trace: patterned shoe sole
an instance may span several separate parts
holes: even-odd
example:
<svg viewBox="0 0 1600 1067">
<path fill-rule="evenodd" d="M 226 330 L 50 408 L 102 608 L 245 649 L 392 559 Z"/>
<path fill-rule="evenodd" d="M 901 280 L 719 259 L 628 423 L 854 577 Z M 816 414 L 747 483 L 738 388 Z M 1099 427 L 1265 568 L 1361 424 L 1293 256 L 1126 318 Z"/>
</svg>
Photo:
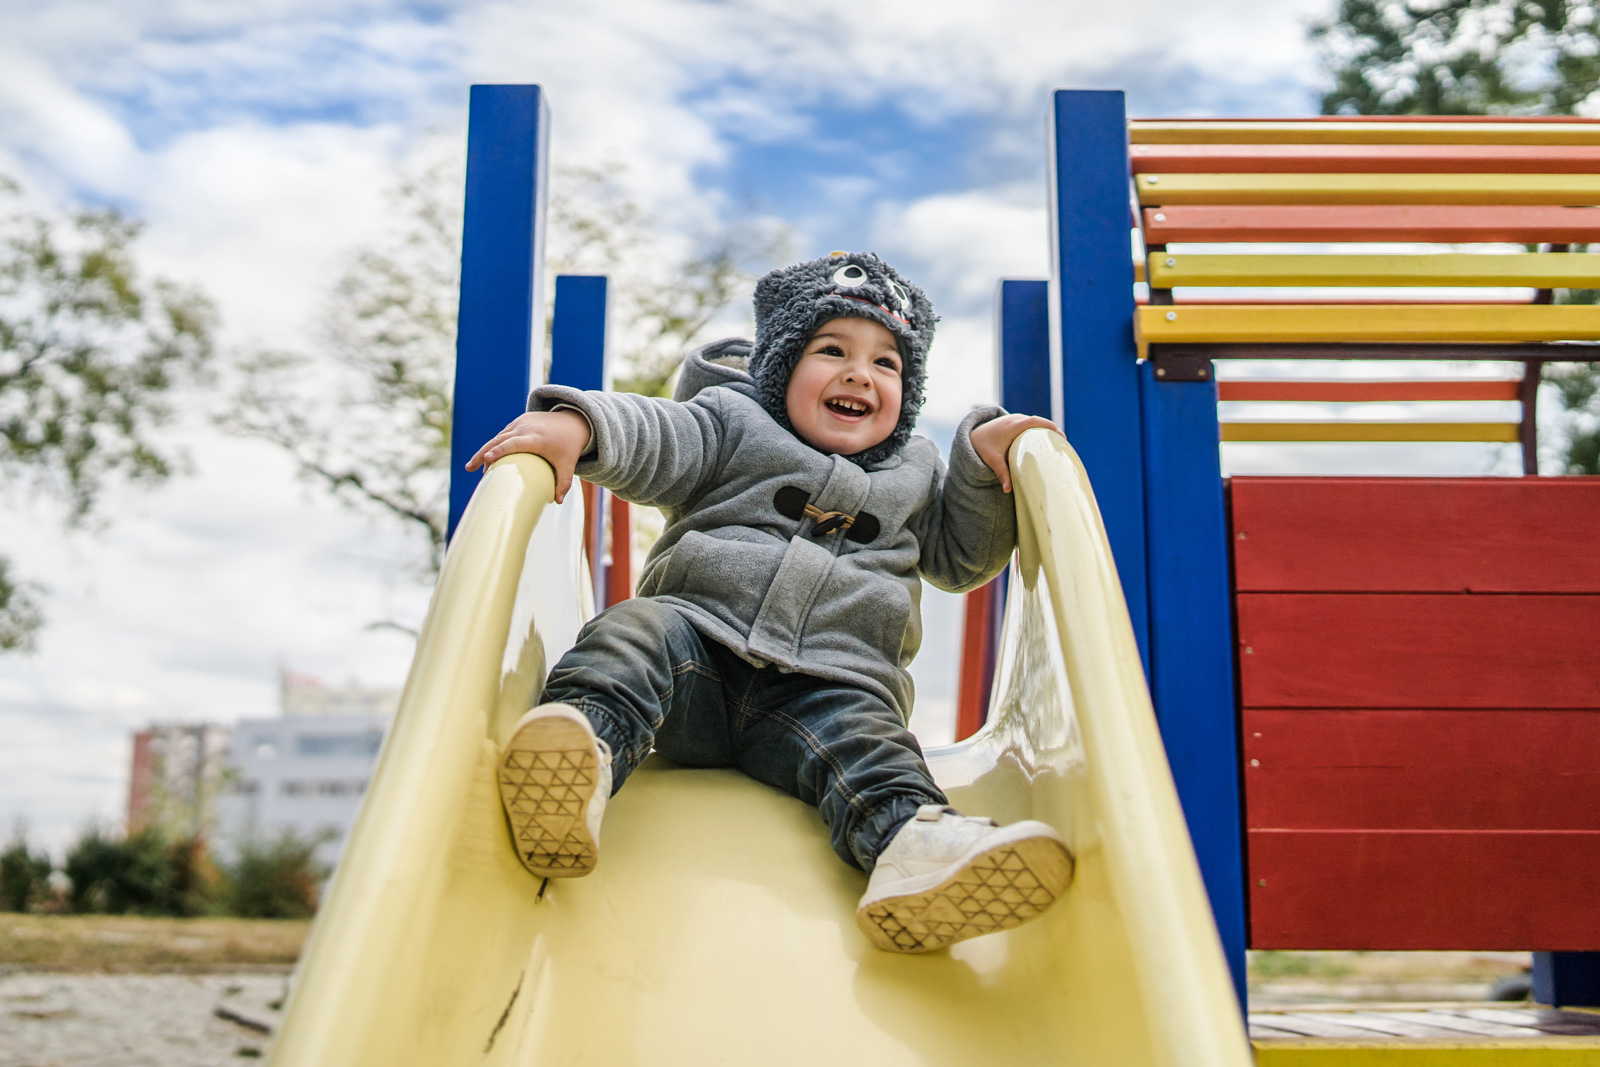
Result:
<svg viewBox="0 0 1600 1067">
<path fill-rule="evenodd" d="M 597 845 L 587 828 L 588 807 L 597 783 L 599 762 L 592 736 L 580 723 L 560 715 L 533 719 L 513 736 L 502 755 L 499 773 L 499 790 L 518 854 L 525 867 L 536 875 L 548 877 L 579 877 L 591 873 L 597 862 Z"/>
<path fill-rule="evenodd" d="M 877 900 L 857 912 L 857 923 L 877 948 L 898 953 L 929 952 L 969 938 L 1009 929 L 1036 918 L 1051 906 L 1072 882 L 1073 862 L 1070 852 L 1057 841 L 1047 838 L 1026 838 L 980 854 L 949 879 L 927 891 Z"/>
</svg>

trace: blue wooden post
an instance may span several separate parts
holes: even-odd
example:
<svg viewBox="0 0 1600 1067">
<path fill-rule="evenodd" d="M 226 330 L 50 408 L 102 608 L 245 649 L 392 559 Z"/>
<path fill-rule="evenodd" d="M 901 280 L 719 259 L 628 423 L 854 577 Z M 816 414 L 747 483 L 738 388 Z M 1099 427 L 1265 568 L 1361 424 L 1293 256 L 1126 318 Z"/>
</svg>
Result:
<svg viewBox="0 0 1600 1067">
<path fill-rule="evenodd" d="M 607 344 L 608 278 L 596 275 L 558 275 L 556 279 L 552 327 L 552 351 L 549 383 L 587 390 L 604 390 L 610 386 Z"/>
<path fill-rule="evenodd" d="M 1232 605 L 1227 521 L 1220 463 L 1216 383 L 1209 374 L 1204 381 L 1160 381 L 1149 362 L 1141 366 L 1150 618 L 1151 690 L 1163 741 L 1241 1004 L 1245 1004 L 1246 903 L 1238 732 L 1233 667 Z"/>
<path fill-rule="evenodd" d="M 1000 282 L 999 298 L 998 374 L 1000 405 L 1010 412 L 1053 418 L 1053 396 L 1050 369 L 1049 282 L 1044 280 L 1005 279 Z"/>
<path fill-rule="evenodd" d="M 1054 413 L 1087 469 L 1104 520 L 1138 642 L 1148 673 L 1149 647 L 1145 544 L 1145 511 L 1137 356 L 1133 333 L 1133 281 L 1128 144 L 1124 95 L 1121 91 L 1063 90 L 1054 93 L 1049 151 L 1052 263 L 1049 305 L 1053 377 Z"/>
<path fill-rule="evenodd" d="M 1561 952 L 1537 952 L 1533 954 L 1533 999 L 1538 1003 L 1554 1006 L 1600 1007 L 1600 952 L 1565 951 Z"/>
<path fill-rule="evenodd" d="M 463 467 L 478 448 L 524 410 L 529 391 L 543 375 L 537 367 L 544 337 L 543 257 L 549 115 L 542 89 L 536 85 L 472 85 L 470 92 L 467 168 L 451 451 L 449 533 L 453 533 L 482 472 L 467 473 Z"/>
<path fill-rule="evenodd" d="M 550 383 L 586 390 L 604 390 L 610 385 L 607 345 L 608 279 L 604 276 L 584 275 L 557 275 L 552 318 Z M 590 514 L 586 523 L 596 607 L 606 607 L 607 578 L 604 548 L 609 495 L 601 486 L 587 486 L 585 501 Z"/>
</svg>

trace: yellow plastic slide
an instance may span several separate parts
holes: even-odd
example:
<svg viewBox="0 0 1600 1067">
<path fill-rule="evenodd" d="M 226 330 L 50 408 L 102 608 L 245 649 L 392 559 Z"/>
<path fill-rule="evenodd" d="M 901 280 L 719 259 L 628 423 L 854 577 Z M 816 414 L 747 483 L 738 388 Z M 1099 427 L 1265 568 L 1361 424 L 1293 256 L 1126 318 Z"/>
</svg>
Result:
<svg viewBox="0 0 1600 1067">
<path fill-rule="evenodd" d="M 679 769 L 653 756 L 607 809 L 598 870 L 588 878 L 541 884 L 521 868 L 508 843 L 492 775 L 496 748 L 592 608 L 581 551 L 581 493 L 555 507 L 549 467 L 527 455 L 499 460 L 478 488 L 450 548 L 402 701 L 359 820 L 301 962 L 271 1061 L 281 1067 L 632 1064 L 1049 1064 L 1247 1067 L 1250 1051 L 1153 717 L 1124 601 L 1093 495 L 1077 457 L 1057 434 L 1030 430 L 1012 448 L 1020 533 L 991 722 L 972 740 L 928 752 L 934 774 L 965 813 L 1050 821 L 1077 853 L 1077 881 L 1052 911 L 1034 923 L 918 957 L 874 950 L 852 923 L 865 876 L 837 861 L 815 810 L 733 771 Z"/>
</svg>

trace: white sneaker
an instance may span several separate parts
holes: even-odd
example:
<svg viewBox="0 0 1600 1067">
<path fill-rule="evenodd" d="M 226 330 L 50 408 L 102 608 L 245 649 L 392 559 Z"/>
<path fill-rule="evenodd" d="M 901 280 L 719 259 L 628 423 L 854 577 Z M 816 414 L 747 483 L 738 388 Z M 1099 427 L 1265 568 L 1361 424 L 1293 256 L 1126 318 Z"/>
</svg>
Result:
<svg viewBox="0 0 1600 1067">
<path fill-rule="evenodd" d="M 965 817 L 946 807 L 925 804 L 891 841 L 878 859 L 856 913 L 857 925 L 877 948 L 898 953 L 918 953 L 937 949 L 962 940 L 1011 928 L 1038 917 L 1066 890 L 1073 878 L 1074 858 L 1059 834 L 1045 823 L 1030 820 L 999 827 L 992 819 Z"/>
<path fill-rule="evenodd" d="M 533 874 L 545 877 L 579 877 L 591 873 L 596 866 L 599 828 L 612 783 L 610 748 L 596 736 L 587 718 L 565 704 L 545 704 L 531 710 L 520 719 L 499 758 L 499 792 L 510 826 L 512 842 L 522 863 Z"/>
</svg>

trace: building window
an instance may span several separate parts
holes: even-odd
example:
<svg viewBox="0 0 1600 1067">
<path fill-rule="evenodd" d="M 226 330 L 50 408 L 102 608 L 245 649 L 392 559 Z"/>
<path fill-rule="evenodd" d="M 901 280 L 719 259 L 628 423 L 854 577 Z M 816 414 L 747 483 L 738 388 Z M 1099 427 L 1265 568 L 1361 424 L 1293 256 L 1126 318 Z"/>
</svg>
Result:
<svg viewBox="0 0 1600 1067">
<path fill-rule="evenodd" d="M 295 797 L 355 797 L 364 794 L 367 784 L 366 780 L 330 780 L 286 779 L 281 782 L 279 789 L 281 795 Z"/>
<path fill-rule="evenodd" d="M 297 753 L 303 756 L 322 757 L 357 757 L 370 758 L 376 755 L 381 744 L 382 734 L 378 731 L 368 731 L 358 734 L 304 734 L 296 739 Z"/>
</svg>

